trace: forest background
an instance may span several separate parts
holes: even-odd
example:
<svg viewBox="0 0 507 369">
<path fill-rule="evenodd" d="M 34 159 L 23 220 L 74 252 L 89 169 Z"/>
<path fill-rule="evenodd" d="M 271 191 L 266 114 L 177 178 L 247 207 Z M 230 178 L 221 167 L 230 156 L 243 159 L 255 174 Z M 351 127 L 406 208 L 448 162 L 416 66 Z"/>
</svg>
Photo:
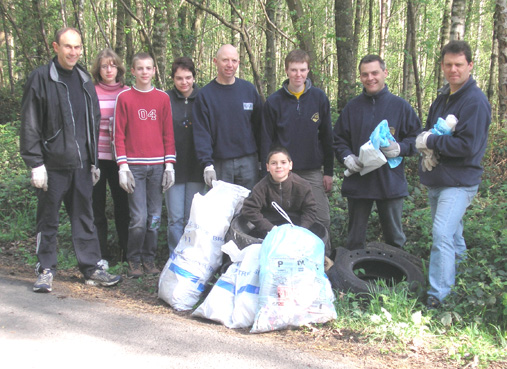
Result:
<svg viewBox="0 0 507 369">
<path fill-rule="evenodd" d="M 331 102 L 334 122 L 349 99 L 362 91 L 357 76 L 357 64 L 361 57 L 369 53 L 379 54 L 385 59 L 389 73 L 387 80 L 390 90 L 410 102 L 424 123 L 431 103 L 444 83 L 439 60 L 441 47 L 451 39 L 465 39 L 472 46 L 474 65 L 473 76 L 490 101 L 493 114 L 488 150 L 484 160 L 485 173 L 477 196 L 465 217 L 465 235 L 469 249 L 469 257 L 463 265 L 451 303 L 452 309 L 438 312 L 443 325 L 479 329 L 483 337 L 492 337 L 495 349 L 468 342 L 459 350 L 453 349 L 456 360 L 466 360 L 479 356 L 487 361 L 505 357 L 507 316 L 507 183 L 506 116 L 507 108 L 507 0 L 240 0 L 29 0 L 0 0 L 0 243 L 15 242 L 18 253 L 26 255 L 26 262 L 34 262 L 34 245 L 28 241 L 34 237 L 36 198 L 29 182 L 29 174 L 18 153 L 18 137 L 21 95 L 24 83 L 32 70 L 48 61 L 54 54 L 51 44 L 55 30 L 65 26 L 74 26 L 82 32 L 84 45 L 81 63 L 89 69 L 96 54 L 105 47 L 112 47 L 129 64 L 134 53 L 144 49 L 154 55 L 157 67 L 155 86 L 165 90 L 171 87 L 169 74 L 172 59 L 181 56 L 192 57 L 198 69 L 197 82 L 202 86 L 216 76 L 212 58 L 222 44 L 231 43 L 239 48 L 241 64 L 237 75 L 254 83 L 263 99 L 277 90 L 285 78 L 283 62 L 287 53 L 297 47 L 308 51 L 311 57 L 311 78 L 313 83 L 325 91 Z M 404 225 L 408 238 L 406 249 L 427 262 L 431 245 L 431 219 L 425 188 L 418 183 L 417 158 L 408 158 L 405 163 L 410 195 L 405 202 Z M 343 168 L 337 166 L 331 202 L 333 247 L 342 246 L 346 235 L 347 215 L 346 202 L 340 195 Z M 70 226 L 63 211 L 59 240 L 62 251 L 60 258 L 68 258 L 71 249 Z M 380 232 L 375 211 L 367 235 L 369 241 L 380 240 Z M 347 313 L 353 320 L 356 305 L 350 304 Z M 111 229 L 110 243 L 115 243 L 115 231 Z M 132 83 L 132 77 L 127 72 L 127 82 Z"/>
</svg>

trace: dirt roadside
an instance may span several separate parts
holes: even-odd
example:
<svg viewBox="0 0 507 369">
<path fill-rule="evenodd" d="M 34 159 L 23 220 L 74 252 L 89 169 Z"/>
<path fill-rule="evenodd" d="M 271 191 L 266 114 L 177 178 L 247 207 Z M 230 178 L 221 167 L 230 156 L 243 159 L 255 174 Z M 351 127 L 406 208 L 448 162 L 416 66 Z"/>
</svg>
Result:
<svg viewBox="0 0 507 369">
<path fill-rule="evenodd" d="M 398 345 L 390 343 L 368 343 L 368 337 L 361 336 L 359 332 L 352 332 L 345 327 L 338 329 L 325 326 L 321 328 L 307 327 L 295 330 L 288 330 L 256 335 L 251 334 L 246 330 L 230 330 L 221 325 L 208 321 L 192 318 L 189 313 L 177 312 L 157 297 L 157 278 L 142 278 L 138 280 L 124 278 L 123 282 L 118 287 L 108 288 L 99 288 L 86 286 L 80 272 L 75 268 L 58 272 L 54 282 L 54 293 L 60 298 L 70 297 L 104 302 L 110 305 L 146 313 L 166 315 L 170 318 L 187 319 L 190 324 L 212 324 L 219 334 L 230 334 L 249 335 L 255 340 L 269 340 L 276 343 L 306 351 L 310 351 L 319 356 L 338 359 L 344 356 L 355 359 L 366 369 L 383 368 L 391 368 L 395 369 L 406 368 L 418 369 L 427 368 L 441 368 L 452 369 L 461 367 L 447 360 L 444 350 L 432 349 L 427 347 L 425 342 L 410 342 L 407 349 L 401 350 Z M 31 283 L 35 281 L 33 266 L 26 264 L 25 258 L 14 251 L 19 249 L 19 245 L 13 244 L 0 244 L 0 274 Z M 501 366 L 491 365 L 492 369 L 501 368 Z"/>
</svg>

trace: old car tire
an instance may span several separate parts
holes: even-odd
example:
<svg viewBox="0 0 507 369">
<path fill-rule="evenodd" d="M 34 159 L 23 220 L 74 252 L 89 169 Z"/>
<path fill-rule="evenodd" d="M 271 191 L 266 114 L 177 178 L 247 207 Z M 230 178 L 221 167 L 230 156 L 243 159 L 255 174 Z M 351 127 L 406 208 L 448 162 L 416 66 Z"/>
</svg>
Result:
<svg viewBox="0 0 507 369">
<path fill-rule="evenodd" d="M 406 259 L 396 255 L 383 252 L 379 250 L 365 249 L 354 250 L 350 251 L 342 248 L 338 248 L 337 253 L 333 267 L 328 272 L 328 276 L 334 288 L 343 291 L 349 291 L 359 294 L 367 294 L 371 292 L 372 281 L 385 280 L 387 284 L 390 288 L 403 281 L 407 282 L 411 291 L 415 292 L 421 289 L 424 285 L 424 276 L 419 268 Z"/>
<path fill-rule="evenodd" d="M 225 242 L 232 240 L 235 242 L 239 249 L 243 249 L 245 247 L 249 245 L 263 242 L 263 239 L 251 236 L 249 233 L 254 229 L 254 225 L 247 220 L 241 215 L 240 215 L 232 219 L 230 227 L 225 237 Z M 311 231 L 321 239 L 325 246 L 329 241 L 329 235 L 326 228 L 322 224 L 318 223 L 314 223 L 309 229 Z"/>
<path fill-rule="evenodd" d="M 402 249 L 385 243 L 377 242 L 371 242 L 366 245 L 366 249 L 376 250 L 381 251 L 387 254 L 393 254 L 400 257 L 403 257 L 422 270 L 423 268 L 422 258 L 412 254 Z"/>
</svg>

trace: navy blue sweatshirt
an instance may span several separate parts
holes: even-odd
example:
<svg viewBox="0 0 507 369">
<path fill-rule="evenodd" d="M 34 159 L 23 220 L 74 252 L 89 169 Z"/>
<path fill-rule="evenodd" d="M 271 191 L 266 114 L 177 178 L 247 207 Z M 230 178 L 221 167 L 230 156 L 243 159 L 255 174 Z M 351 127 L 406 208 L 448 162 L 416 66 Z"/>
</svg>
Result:
<svg viewBox="0 0 507 369">
<path fill-rule="evenodd" d="M 392 134 L 400 146 L 400 157 L 415 155 L 415 139 L 421 131 L 420 121 L 415 112 L 408 102 L 401 98 L 390 93 L 387 86 L 374 96 L 369 95 L 363 90 L 362 94 L 349 101 L 342 112 L 334 128 L 334 148 L 337 159 L 343 163 L 344 158 L 351 154 L 359 156 L 360 147 L 369 140 L 370 135 L 380 122 L 386 118 Z M 404 161 L 398 167 L 392 168 L 387 164 L 363 176 L 357 173 L 343 179 L 342 193 L 344 197 L 380 200 L 403 197 L 408 195 L 407 183 L 404 172 Z"/>
<path fill-rule="evenodd" d="M 202 88 L 197 95 L 193 109 L 194 117 L 194 139 L 198 161 L 205 167 L 214 163 L 214 159 L 231 159 L 257 153 L 260 129 L 262 109 L 262 101 L 254 86 L 249 82 L 235 77 L 235 82 L 230 85 L 219 84 L 215 79 Z"/>
<path fill-rule="evenodd" d="M 481 161 L 486 149 L 489 126 L 491 122 L 491 110 L 490 105 L 485 95 L 478 87 L 475 81 L 471 76 L 466 83 L 457 91 L 451 95 L 449 86 L 445 86 L 442 92 L 431 105 L 426 124 L 426 130 L 432 129 L 439 117 L 445 118 L 450 114 L 455 115 L 458 120 L 454 133 L 450 136 L 446 135 L 442 136 L 430 135 L 427 140 L 427 147 L 438 153 L 440 157 L 438 165 L 431 172 L 423 172 L 420 167 L 419 171 L 421 183 L 431 187 L 451 187 L 472 186 L 480 183 L 483 170 Z"/>
<path fill-rule="evenodd" d="M 293 163 L 293 170 L 306 170 L 319 169 L 324 166 L 324 175 L 332 176 L 334 160 L 331 118 L 329 100 L 323 91 L 313 86 L 308 78 L 305 83 L 305 91 L 298 99 L 288 91 L 288 79 L 283 83 L 283 87 L 268 97 L 263 109 L 261 152 L 261 161 L 264 162 L 272 146 L 282 145 L 289 150 Z"/>
</svg>

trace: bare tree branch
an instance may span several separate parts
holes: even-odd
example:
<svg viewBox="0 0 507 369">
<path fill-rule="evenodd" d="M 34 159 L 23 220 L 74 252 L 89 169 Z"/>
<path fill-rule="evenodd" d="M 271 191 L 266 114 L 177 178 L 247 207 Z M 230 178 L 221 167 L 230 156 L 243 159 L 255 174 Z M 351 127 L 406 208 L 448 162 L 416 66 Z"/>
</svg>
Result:
<svg viewBox="0 0 507 369">
<path fill-rule="evenodd" d="M 93 0 L 90 0 L 90 2 L 92 6 L 93 12 L 96 19 L 97 24 L 106 43 L 109 48 L 111 48 L 111 44 L 105 33 L 99 20 L 98 14 L 97 13 L 95 4 Z"/>
<path fill-rule="evenodd" d="M 262 0 L 258 0 L 258 1 L 261 6 L 266 20 L 280 35 L 295 46 L 298 44 L 295 42 L 286 34 L 274 24 L 271 20 L 268 15 L 264 4 Z"/>
</svg>

